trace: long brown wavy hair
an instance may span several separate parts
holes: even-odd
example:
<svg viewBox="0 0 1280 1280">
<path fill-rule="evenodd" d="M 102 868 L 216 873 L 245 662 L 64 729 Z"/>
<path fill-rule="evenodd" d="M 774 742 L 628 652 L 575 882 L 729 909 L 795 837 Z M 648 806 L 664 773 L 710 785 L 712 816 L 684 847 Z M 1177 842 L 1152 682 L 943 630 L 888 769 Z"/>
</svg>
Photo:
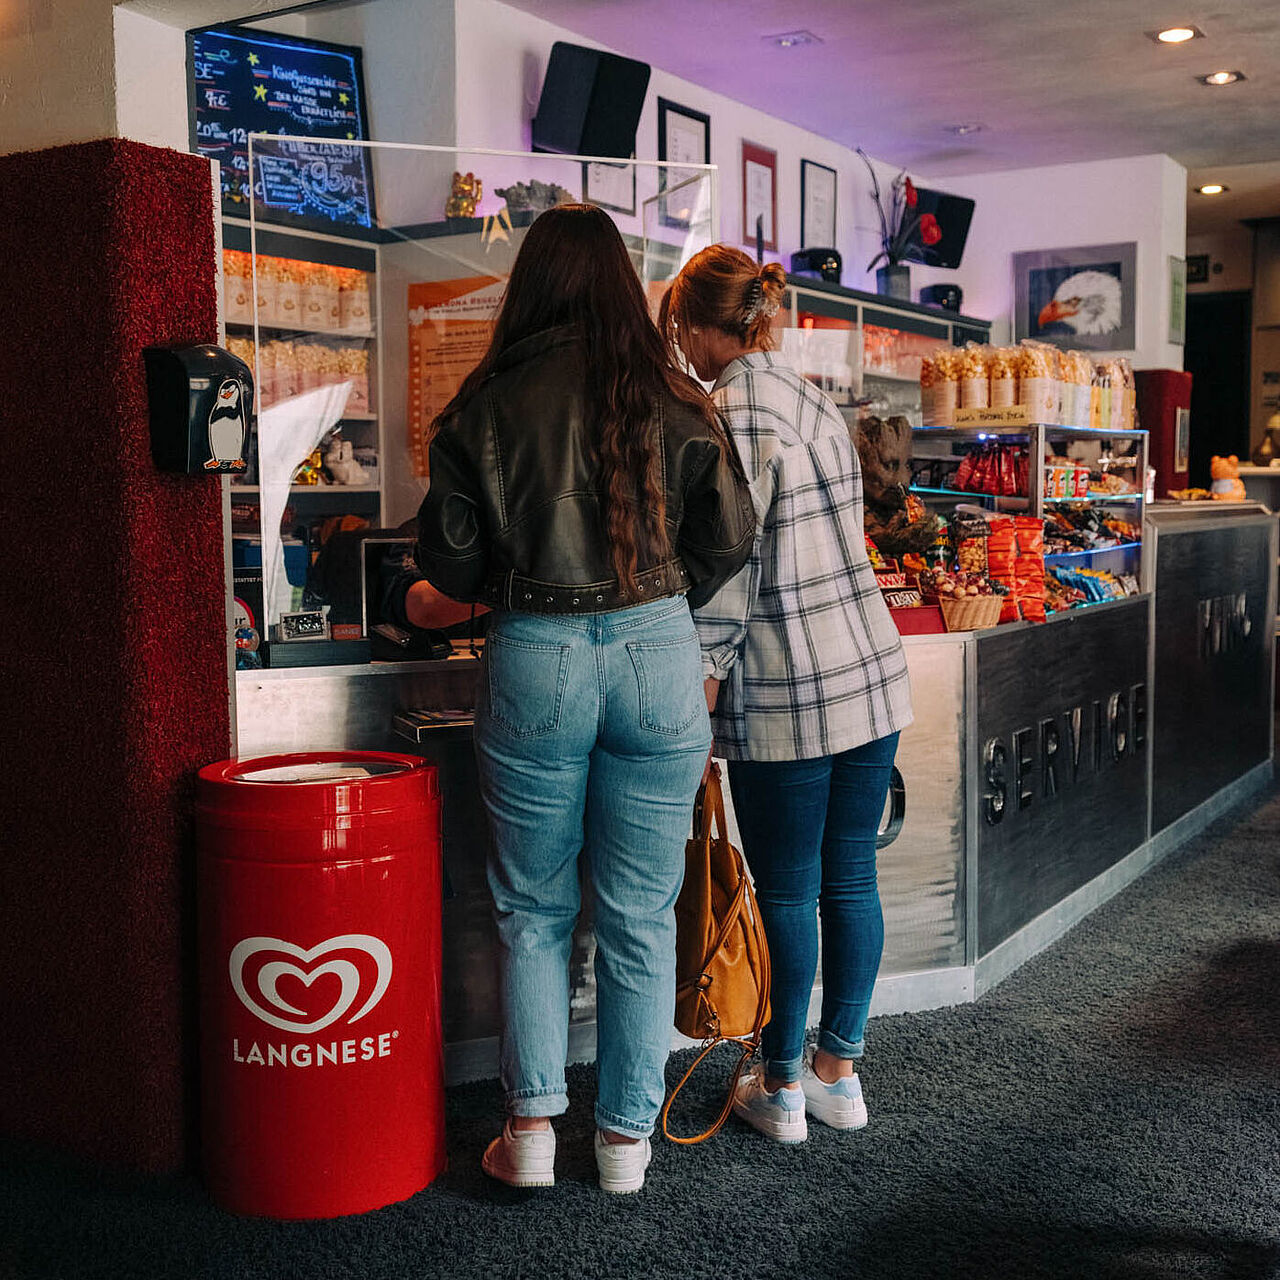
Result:
<svg viewBox="0 0 1280 1280">
<path fill-rule="evenodd" d="M 724 437 L 711 400 L 694 380 L 676 368 L 649 314 L 641 284 L 617 228 L 607 214 L 590 204 L 563 204 L 544 213 L 532 223 L 516 257 L 487 352 L 433 424 L 433 431 L 477 393 L 504 351 L 524 338 L 556 326 L 574 325 L 584 345 L 586 376 L 585 399 L 587 420 L 593 430 L 598 482 L 606 497 L 605 523 L 611 561 L 624 597 L 638 598 L 637 571 L 652 567 L 670 557 L 660 442 L 654 427 L 657 404 L 667 394 L 699 412 L 716 438 Z"/>
</svg>

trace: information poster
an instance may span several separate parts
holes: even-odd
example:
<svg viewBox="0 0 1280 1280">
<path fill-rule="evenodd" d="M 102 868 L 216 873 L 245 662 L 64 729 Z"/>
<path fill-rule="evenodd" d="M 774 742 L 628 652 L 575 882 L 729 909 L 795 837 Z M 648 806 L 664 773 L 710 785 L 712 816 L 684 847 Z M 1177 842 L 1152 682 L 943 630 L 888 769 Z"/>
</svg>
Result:
<svg viewBox="0 0 1280 1280">
<path fill-rule="evenodd" d="M 251 132 L 312 138 L 314 142 L 255 141 L 255 192 L 261 205 L 320 225 L 372 226 L 374 215 L 368 149 L 341 144 L 367 138 L 368 125 L 363 102 L 360 49 L 246 30 L 214 29 L 189 34 L 194 144 L 201 154 L 220 161 L 224 210 L 247 214 L 250 191 L 248 136 Z"/>
<path fill-rule="evenodd" d="M 408 443 L 415 476 L 428 477 L 428 434 L 431 423 L 452 398 L 463 381 L 488 350 L 506 279 L 489 276 L 479 276 L 408 285 L 409 329 Z"/>
</svg>

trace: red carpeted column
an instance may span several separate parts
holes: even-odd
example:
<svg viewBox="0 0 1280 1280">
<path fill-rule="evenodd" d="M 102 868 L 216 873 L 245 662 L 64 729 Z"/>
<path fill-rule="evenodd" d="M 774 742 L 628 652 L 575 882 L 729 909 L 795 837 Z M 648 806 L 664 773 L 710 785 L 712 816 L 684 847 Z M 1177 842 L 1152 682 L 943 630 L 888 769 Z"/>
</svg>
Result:
<svg viewBox="0 0 1280 1280">
<path fill-rule="evenodd" d="M 0 409 L 0 484 L 7 537 L 0 771 L 6 836 L 0 844 L 0 1132 L 144 1169 L 174 1168 L 186 1159 L 191 1003 L 189 887 L 194 769 L 228 754 L 229 729 L 220 494 L 216 478 L 161 475 L 150 462 L 143 347 L 216 341 L 215 247 L 210 166 L 199 158 L 117 139 L 0 157 L 0 186 L 9 196 L 9 215 L 0 220 L 0 338 L 6 358 Z"/>
</svg>

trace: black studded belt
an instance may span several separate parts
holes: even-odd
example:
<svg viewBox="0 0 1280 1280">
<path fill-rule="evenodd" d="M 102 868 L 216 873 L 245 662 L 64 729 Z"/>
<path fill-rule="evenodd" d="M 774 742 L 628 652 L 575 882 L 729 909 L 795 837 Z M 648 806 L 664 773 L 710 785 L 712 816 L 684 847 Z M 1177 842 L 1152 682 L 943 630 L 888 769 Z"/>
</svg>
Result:
<svg viewBox="0 0 1280 1280">
<path fill-rule="evenodd" d="M 623 597 L 616 578 L 600 583 L 570 586 L 543 582 L 512 571 L 491 577 L 484 588 L 482 602 L 493 608 L 535 613 L 581 614 L 618 611 L 651 600 L 686 592 L 691 586 L 687 571 L 678 558 L 637 574 L 638 596 Z"/>
</svg>

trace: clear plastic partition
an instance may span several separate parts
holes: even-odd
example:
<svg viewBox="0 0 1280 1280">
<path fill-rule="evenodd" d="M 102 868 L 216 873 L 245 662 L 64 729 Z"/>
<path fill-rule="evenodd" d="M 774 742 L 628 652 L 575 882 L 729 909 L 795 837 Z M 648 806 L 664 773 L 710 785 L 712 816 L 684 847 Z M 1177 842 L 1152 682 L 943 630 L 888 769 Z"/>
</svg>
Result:
<svg viewBox="0 0 1280 1280">
<path fill-rule="evenodd" d="M 955 339 L 950 322 L 867 302 L 845 291 L 836 292 L 792 286 L 775 322 L 775 339 L 787 360 L 830 395 L 851 423 L 868 414 L 905 416 L 913 426 L 921 424 L 919 380 L 923 355 L 952 345 Z"/>
<path fill-rule="evenodd" d="M 246 221 L 248 250 L 225 255 L 228 345 L 254 367 L 258 392 L 249 470 L 233 491 L 233 512 L 258 509 L 257 529 L 236 534 L 262 562 L 264 639 L 285 641 L 281 623 L 317 638 L 359 638 L 347 584 L 340 589 L 311 570 L 321 547 L 333 531 L 367 527 L 392 530 L 415 515 L 426 489 L 429 425 L 485 351 L 516 253 L 532 220 L 555 204 L 585 200 L 608 211 L 623 237 L 655 313 L 664 288 L 688 258 L 717 238 L 715 167 L 373 143 L 336 143 L 286 136 L 250 135 L 248 155 L 254 196 Z"/>
</svg>

